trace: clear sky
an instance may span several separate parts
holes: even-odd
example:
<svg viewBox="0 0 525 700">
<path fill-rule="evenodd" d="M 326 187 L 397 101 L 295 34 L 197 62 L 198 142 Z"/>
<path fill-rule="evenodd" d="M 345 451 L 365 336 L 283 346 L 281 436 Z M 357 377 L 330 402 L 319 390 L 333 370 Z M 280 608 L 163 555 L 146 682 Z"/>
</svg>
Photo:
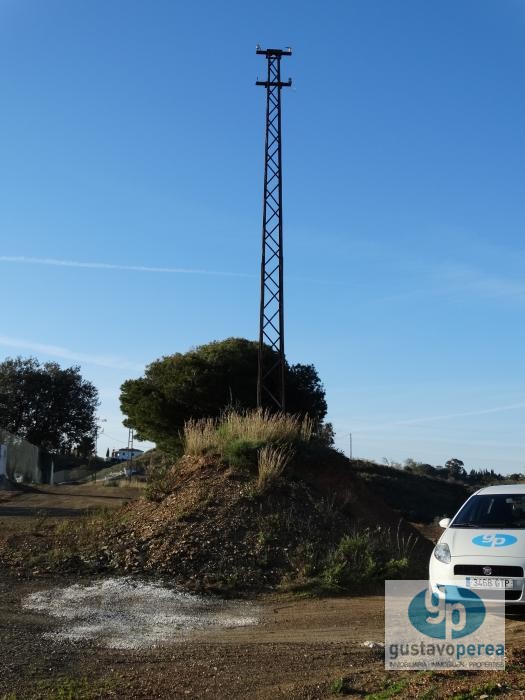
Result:
<svg viewBox="0 0 525 700">
<path fill-rule="evenodd" d="M 216 338 L 257 336 L 265 91 L 253 84 L 264 71 L 264 59 L 255 55 L 255 45 L 293 47 L 293 56 L 283 60 L 283 78 L 293 76 L 294 86 L 283 94 L 286 342 L 289 362 L 314 362 L 324 382 L 338 446 L 346 450 L 352 430 L 355 456 L 401 460 L 409 457 L 440 464 L 455 455 L 468 466 L 518 471 L 525 467 L 525 239 L 525 2 L 517 0 L 348 0 L 337 2 L 179 2 L 175 0 L 0 0 L 0 293 L 1 297 L 0 356 L 27 355 L 81 365 L 83 374 L 99 387 L 105 432 L 98 445 L 101 452 L 127 443 L 118 404 L 119 385 L 125 378 L 139 376 L 148 361 Z"/>
</svg>

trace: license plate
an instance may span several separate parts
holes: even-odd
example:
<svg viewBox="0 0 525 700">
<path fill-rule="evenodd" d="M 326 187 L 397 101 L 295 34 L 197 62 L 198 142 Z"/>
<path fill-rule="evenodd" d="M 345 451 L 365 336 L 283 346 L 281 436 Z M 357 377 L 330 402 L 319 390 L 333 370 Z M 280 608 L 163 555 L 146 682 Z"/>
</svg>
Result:
<svg viewBox="0 0 525 700">
<path fill-rule="evenodd" d="M 480 589 L 510 589 L 514 588 L 514 580 L 510 578 L 482 577 L 466 577 L 466 587 Z"/>
</svg>

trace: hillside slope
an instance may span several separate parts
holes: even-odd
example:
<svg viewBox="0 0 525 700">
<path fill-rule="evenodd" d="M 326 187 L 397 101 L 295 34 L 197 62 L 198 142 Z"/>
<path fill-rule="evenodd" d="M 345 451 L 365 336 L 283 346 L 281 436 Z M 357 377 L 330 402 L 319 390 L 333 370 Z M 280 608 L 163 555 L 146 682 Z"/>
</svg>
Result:
<svg viewBox="0 0 525 700">
<path fill-rule="evenodd" d="M 368 485 L 370 490 L 404 518 L 412 522 L 429 523 L 435 519 L 441 517 L 454 515 L 471 493 L 472 489 L 461 483 L 412 473 L 391 467 L 361 460 L 355 460 L 350 463 L 352 471 L 360 481 Z"/>
</svg>

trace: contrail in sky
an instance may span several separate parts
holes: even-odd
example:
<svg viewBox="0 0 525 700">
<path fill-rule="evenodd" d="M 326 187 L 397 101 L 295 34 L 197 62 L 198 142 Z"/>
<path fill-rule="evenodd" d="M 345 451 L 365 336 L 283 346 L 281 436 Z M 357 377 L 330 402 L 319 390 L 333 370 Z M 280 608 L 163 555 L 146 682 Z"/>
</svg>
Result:
<svg viewBox="0 0 525 700">
<path fill-rule="evenodd" d="M 139 364 L 117 356 L 93 354 L 89 353 L 80 353 L 63 347 L 6 336 L 0 336 L 0 346 L 16 349 L 29 350 L 29 351 L 76 362 L 117 369 L 136 371 L 143 371 L 145 363 Z"/>
<path fill-rule="evenodd" d="M 86 262 L 71 260 L 66 260 L 51 258 L 43 258 L 20 256 L 0 256 L 0 262 L 42 265 L 62 267 L 83 268 L 105 270 L 115 270 L 154 273 L 199 275 L 220 276 L 253 278 L 254 274 L 240 272 L 220 271 L 192 268 L 164 267 L 133 265 L 127 265 L 97 262 Z"/>
<path fill-rule="evenodd" d="M 242 272 L 210 270 L 205 269 L 133 265 L 128 265 L 98 262 L 88 262 L 50 258 L 43 258 L 20 256 L 4 256 L 0 256 L 0 262 L 38 265 L 47 266 L 79 268 L 100 270 L 119 271 L 127 271 L 151 273 L 198 275 L 254 279 L 258 277 L 257 274 Z M 330 280 L 320 280 L 299 276 L 291 276 L 287 279 L 292 279 L 296 281 L 331 286 L 343 287 L 347 286 L 344 281 Z"/>
</svg>

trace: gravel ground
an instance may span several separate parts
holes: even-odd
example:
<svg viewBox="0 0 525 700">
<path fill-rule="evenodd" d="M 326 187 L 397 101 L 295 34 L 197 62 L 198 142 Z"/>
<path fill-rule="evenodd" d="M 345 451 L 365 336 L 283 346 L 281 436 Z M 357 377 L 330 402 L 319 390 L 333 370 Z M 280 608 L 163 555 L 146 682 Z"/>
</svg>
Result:
<svg viewBox="0 0 525 700">
<path fill-rule="evenodd" d="M 149 698 L 208 697 L 219 698 L 322 697 L 320 684 L 326 685 L 343 668 L 351 667 L 352 650 L 339 643 L 306 643 L 301 639 L 310 632 L 308 618 L 298 630 L 298 641 L 293 641 L 293 605 L 265 601 L 256 605 L 244 602 L 205 600 L 149 584 L 134 585 L 129 579 L 89 581 L 67 584 L 49 579 L 30 581 L 16 580 L 4 574 L 0 576 L 0 652 L 4 660 L 0 683 L 0 696 L 10 693 L 9 699 L 52 698 Z M 152 638 L 144 635 L 145 623 L 137 614 L 137 599 L 131 592 L 139 590 L 142 603 L 153 592 L 158 598 L 146 604 L 146 616 L 157 619 L 166 613 L 167 600 L 186 610 L 182 613 L 184 634 L 178 633 L 177 641 L 162 639 L 152 646 Z M 140 641 L 140 650 L 135 643 L 128 649 L 117 648 L 124 632 L 121 626 L 115 640 L 114 628 L 110 635 L 99 634 L 77 635 L 73 630 L 79 619 L 86 624 L 89 616 L 99 633 L 103 620 L 111 622 L 116 618 L 101 606 L 102 615 L 93 617 L 96 590 L 100 603 L 106 590 L 106 604 L 113 603 L 113 613 L 128 626 L 127 637 Z M 330 628 L 337 616 L 337 608 L 321 605 L 317 622 L 324 620 Z M 67 600 L 70 611 L 66 616 L 54 615 Z M 259 614 L 262 628 L 260 636 L 255 625 Z M 120 590 L 128 604 L 114 598 Z M 79 616 L 72 619 L 73 609 Z"/>
<path fill-rule="evenodd" d="M 188 698 L 240 699 L 244 698 L 306 700 L 333 697 L 333 683 L 343 682 L 347 697 L 378 697 L 450 698 L 473 689 L 469 699 L 485 695 L 506 698 L 525 697 L 524 624 L 522 617 L 507 620 L 507 641 L 517 651 L 504 673 L 445 672 L 430 674 L 384 672 L 381 650 L 362 646 L 365 641 L 383 640 L 383 599 L 379 597 L 296 600 L 268 597 L 253 602 L 219 601 L 182 593 L 175 589 L 129 579 L 51 580 L 47 578 L 27 581 L 0 572 L 0 652 L 3 662 L 0 678 L 0 698 L 8 700 L 81 700 L 114 698 L 136 700 Z M 77 634 L 78 628 L 92 624 L 97 633 Z M 174 628 L 166 638 L 164 624 Z M 123 649 L 121 641 L 136 640 Z M 58 614 L 65 606 L 70 611 L 65 615 Z"/>
<path fill-rule="evenodd" d="M 196 595 L 176 588 L 169 588 L 160 584 L 127 577 L 103 579 L 89 583 L 50 587 L 31 593 L 22 599 L 22 608 L 31 612 L 44 613 L 61 622 L 60 629 L 44 633 L 44 638 L 54 641 L 78 641 L 89 640 L 100 646 L 112 649 L 144 649 L 178 641 L 186 641 L 193 632 L 222 628 L 227 629 L 252 626 L 258 623 L 258 607 L 251 603 Z"/>
</svg>

